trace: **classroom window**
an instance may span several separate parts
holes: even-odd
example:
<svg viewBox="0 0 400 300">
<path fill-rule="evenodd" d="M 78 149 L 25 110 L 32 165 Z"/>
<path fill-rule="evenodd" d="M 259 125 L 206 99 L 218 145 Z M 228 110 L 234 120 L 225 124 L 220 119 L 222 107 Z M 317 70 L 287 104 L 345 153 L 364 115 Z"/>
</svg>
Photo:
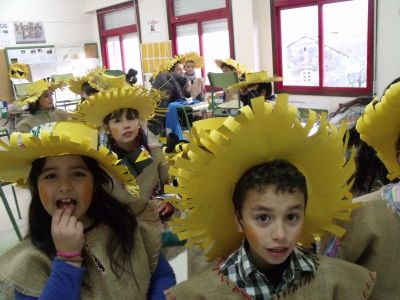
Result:
<svg viewBox="0 0 400 300">
<path fill-rule="evenodd" d="M 128 3 L 119 5 L 100 10 L 97 14 L 98 15 L 100 36 L 104 65 L 109 69 L 116 70 L 121 70 L 126 73 L 131 68 L 136 69 L 138 74 L 142 74 L 139 33 L 138 32 L 137 15 L 135 2 L 130 2 Z M 141 75 L 137 75 L 138 83 L 143 83 Z"/>
<path fill-rule="evenodd" d="M 191 0 L 168 0 L 168 8 L 172 37 L 173 54 L 184 53 L 190 51 L 195 51 L 204 57 L 205 65 L 203 69 L 196 69 L 197 76 L 206 78 L 207 72 L 218 72 L 220 71 L 213 61 L 218 58 L 223 59 L 230 57 L 234 57 L 233 44 L 233 39 L 232 20 L 230 6 L 230 0 L 205 0 L 201 1 Z"/>
<path fill-rule="evenodd" d="M 275 63 L 278 74 L 283 77 L 283 81 L 277 84 L 278 90 L 293 93 L 300 93 L 311 94 L 315 92 L 322 94 L 351 95 L 372 94 L 373 70 L 373 0 L 294 0 L 290 1 L 274 0 L 273 5 L 275 28 Z"/>
</svg>

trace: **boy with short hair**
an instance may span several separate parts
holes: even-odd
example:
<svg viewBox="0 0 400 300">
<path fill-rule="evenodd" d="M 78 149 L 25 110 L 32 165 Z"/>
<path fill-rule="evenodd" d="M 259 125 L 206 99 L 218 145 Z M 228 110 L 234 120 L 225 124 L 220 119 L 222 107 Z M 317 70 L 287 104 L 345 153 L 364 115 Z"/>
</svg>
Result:
<svg viewBox="0 0 400 300">
<path fill-rule="evenodd" d="M 211 130 L 198 132 L 189 145 L 188 158 L 179 158 L 169 172 L 177 176 L 178 188 L 169 187 L 168 192 L 179 194 L 182 198 L 173 200 L 173 205 L 184 212 L 181 218 L 174 218 L 169 224 L 180 239 L 187 239 L 187 246 L 199 245 L 210 260 L 220 258 L 213 270 L 208 270 L 166 291 L 167 299 L 273 299 L 283 297 L 290 299 L 310 299 L 310 295 L 326 299 L 367 299 L 373 286 L 375 274 L 362 267 L 344 261 L 315 255 L 308 248 L 322 237 L 325 231 L 341 236 L 344 232 L 332 222 L 336 218 L 347 219 L 352 209 L 348 182 L 354 170 L 354 157 L 343 165 L 346 146 L 342 141 L 345 131 L 344 127 L 338 130 L 326 122 L 326 114 L 320 119 L 321 124 L 317 133 L 310 135 L 310 131 L 316 121 L 316 114 L 311 112 L 306 126 L 302 126 L 297 116 L 296 108 L 288 104 L 288 95 L 279 95 L 275 104 L 264 102 L 263 97 L 252 99 L 252 108 L 246 105 L 238 116 L 226 119 L 223 124 Z M 243 144 L 249 150 L 244 153 Z"/>
<path fill-rule="evenodd" d="M 195 62 L 192 60 L 187 60 L 184 65 L 184 69 L 185 71 L 183 75 L 183 76 L 189 80 L 193 80 L 196 79 L 195 67 Z"/>
<path fill-rule="evenodd" d="M 296 246 L 302 232 L 307 200 L 307 190 L 305 177 L 292 164 L 284 160 L 275 160 L 252 167 L 243 174 L 236 185 L 233 195 L 233 201 L 235 212 L 235 219 L 238 231 L 243 233 L 245 238 L 241 247 L 229 256 L 220 267 L 220 271 L 231 281 L 251 295 L 269 296 L 282 289 L 284 285 L 289 286 L 298 285 L 302 277 L 314 276 L 316 269 L 315 256 L 308 252 Z M 242 277 L 242 269 L 247 274 Z M 250 279 L 249 284 L 246 279 Z"/>
</svg>

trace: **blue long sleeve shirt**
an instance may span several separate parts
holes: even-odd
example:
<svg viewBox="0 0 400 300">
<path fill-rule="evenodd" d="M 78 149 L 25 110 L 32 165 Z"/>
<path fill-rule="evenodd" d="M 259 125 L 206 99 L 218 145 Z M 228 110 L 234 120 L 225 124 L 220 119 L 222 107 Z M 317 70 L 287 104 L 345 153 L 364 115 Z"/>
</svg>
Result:
<svg viewBox="0 0 400 300">
<path fill-rule="evenodd" d="M 52 271 L 40 297 L 39 298 L 25 295 L 15 290 L 15 300 L 48 300 L 52 299 L 63 300 L 79 300 L 82 280 L 84 272 L 84 268 L 77 268 L 55 257 L 52 264 Z M 156 270 L 152 275 L 148 295 L 148 299 L 153 300 L 158 300 L 165 299 L 164 291 L 176 284 L 176 280 L 174 272 L 166 259 L 161 253 L 159 256 L 159 261 Z"/>
</svg>

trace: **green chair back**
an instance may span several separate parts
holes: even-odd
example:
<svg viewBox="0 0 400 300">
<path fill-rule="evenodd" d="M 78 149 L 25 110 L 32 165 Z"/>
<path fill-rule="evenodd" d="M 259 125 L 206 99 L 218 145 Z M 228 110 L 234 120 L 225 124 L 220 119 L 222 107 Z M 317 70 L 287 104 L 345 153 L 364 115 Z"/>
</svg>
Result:
<svg viewBox="0 0 400 300">
<path fill-rule="evenodd" d="M 229 110 L 225 109 L 222 109 L 218 107 L 223 101 L 220 97 L 220 103 L 217 103 L 216 91 L 221 89 L 225 89 L 239 81 L 238 76 L 236 72 L 232 72 L 218 73 L 209 72 L 207 75 L 210 83 L 211 91 L 212 108 L 213 116 L 225 116 L 230 115 Z M 240 108 L 240 101 L 238 101 L 238 105 L 237 109 Z"/>
</svg>

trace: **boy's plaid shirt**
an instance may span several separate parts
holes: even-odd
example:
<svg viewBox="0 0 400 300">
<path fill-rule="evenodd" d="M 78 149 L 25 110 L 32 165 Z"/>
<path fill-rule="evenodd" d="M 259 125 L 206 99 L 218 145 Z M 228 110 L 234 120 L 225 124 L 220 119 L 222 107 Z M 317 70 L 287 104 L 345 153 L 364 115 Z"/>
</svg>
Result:
<svg viewBox="0 0 400 300">
<path fill-rule="evenodd" d="M 257 270 L 253 264 L 249 259 L 244 245 L 233 253 L 223 262 L 219 268 L 223 275 L 225 275 L 232 282 L 254 299 L 259 300 L 272 299 L 272 295 L 273 295 L 286 290 L 300 283 L 301 279 L 305 276 L 314 276 L 316 269 L 316 263 L 313 254 L 307 254 L 296 247 L 290 256 L 289 267 L 283 272 L 281 281 L 276 289 L 264 274 Z"/>
</svg>

